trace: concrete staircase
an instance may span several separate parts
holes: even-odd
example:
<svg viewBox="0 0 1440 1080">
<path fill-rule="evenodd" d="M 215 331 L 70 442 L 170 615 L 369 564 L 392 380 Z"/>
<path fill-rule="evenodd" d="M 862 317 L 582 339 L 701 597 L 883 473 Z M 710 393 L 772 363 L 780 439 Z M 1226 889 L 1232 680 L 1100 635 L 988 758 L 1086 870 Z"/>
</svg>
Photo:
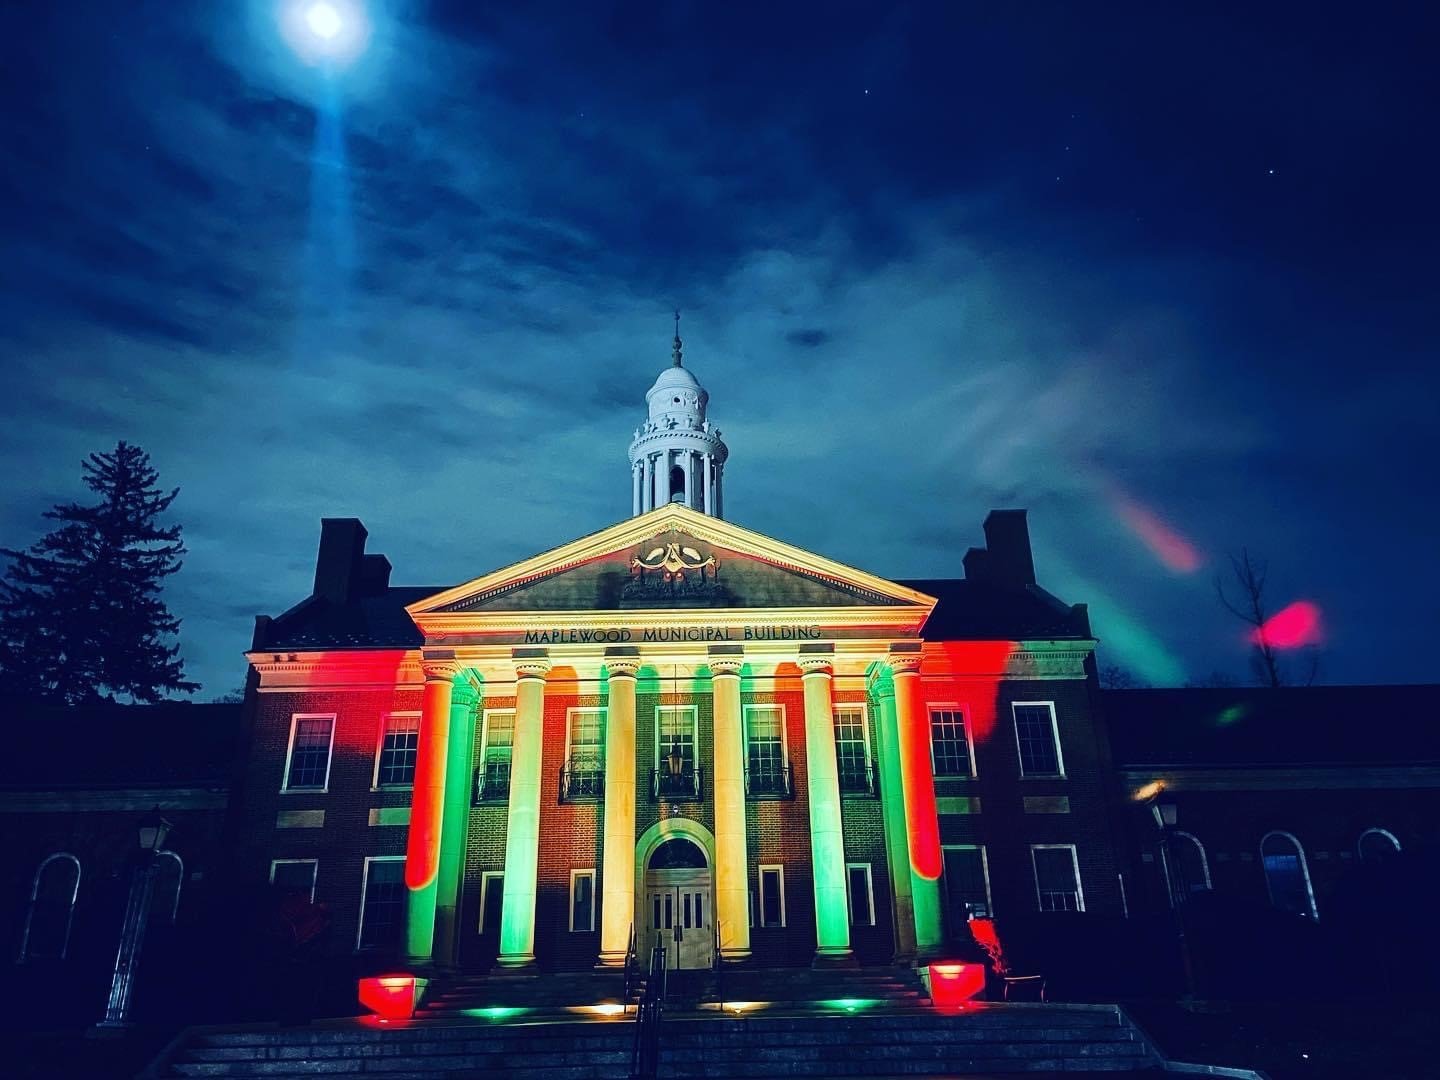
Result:
<svg viewBox="0 0 1440 1080">
<path fill-rule="evenodd" d="M 980 1004 L 954 1014 L 912 1005 L 853 1004 L 854 1012 L 839 1002 L 795 1011 L 775 1006 L 732 1015 L 709 1011 L 670 1015 L 664 1022 L 660 1076 L 676 1078 L 879 1077 L 1036 1072 L 1106 1072 L 1155 1068 L 1158 1058 L 1119 1008 L 1107 1006 L 1019 1004 Z M 628 1018 L 560 1019 L 438 1017 L 388 1025 L 359 1020 L 334 1021 L 292 1029 L 198 1030 L 186 1034 L 152 1065 L 149 1076 L 228 1077 L 386 1077 L 390 1079 L 512 1077 L 518 1080 L 571 1080 L 628 1076 L 634 1025 Z"/>
</svg>

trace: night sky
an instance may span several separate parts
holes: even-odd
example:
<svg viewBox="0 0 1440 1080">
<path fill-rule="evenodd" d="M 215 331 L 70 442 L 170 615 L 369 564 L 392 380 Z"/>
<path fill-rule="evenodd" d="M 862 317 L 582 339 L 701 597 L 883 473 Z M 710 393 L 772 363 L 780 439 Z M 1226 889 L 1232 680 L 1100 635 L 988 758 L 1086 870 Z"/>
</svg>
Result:
<svg viewBox="0 0 1440 1080">
<path fill-rule="evenodd" d="M 1308 599 L 1323 611 L 1322 682 L 1429 681 L 1440 592 L 1434 441 L 1437 433 L 1437 33 L 1420 5 L 1235 5 L 1225 15 L 1165 4 L 406 4 L 372 1 L 369 50 L 330 78 L 301 62 L 277 34 L 276 0 L 29 0 L 0 7 L 0 357 L 1 545 L 29 545 L 49 504 L 80 497 L 79 460 L 123 437 L 147 448 L 176 502 L 191 554 L 167 592 L 203 699 L 240 685 L 253 615 L 277 614 L 309 594 L 320 516 L 359 515 L 402 584 L 448 586 L 623 519 L 631 508 L 626 448 L 655 375 L 669 362 L 672 307 L 682 308 L 686 354 L 731 449 L 725 507 L 732 521 L 888 577 L 956 576 L 989 507 L 1029 507 L 1040 582 L 1068 602 L 1089 602 L 1103 658 L 1160 684 L 1246 671 L 1244 631 L 1215 602 L 1213 578 L 1240 545 L 1270 560 L 1272 607 Z"/>
</svg>

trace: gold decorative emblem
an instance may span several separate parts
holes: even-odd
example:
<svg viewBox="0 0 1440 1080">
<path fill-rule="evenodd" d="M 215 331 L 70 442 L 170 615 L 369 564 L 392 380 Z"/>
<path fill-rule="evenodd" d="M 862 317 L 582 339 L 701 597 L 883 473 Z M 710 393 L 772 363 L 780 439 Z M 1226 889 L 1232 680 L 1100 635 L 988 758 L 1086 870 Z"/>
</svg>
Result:
<svg viewBox="0 0 1440 1080">
<path fill-rule="evenodd" d="M 645 555 L 632 557 L 630 568 L 632 577 L 647 579 L 654 573 L 661 581 L 669 583 L 708 578 L 713 580 L 718 576 L 719 564 L 713 555 L 702 556 L 701 552 L 678 541 L 667 542 L 655 547 Z"/>
</svg>

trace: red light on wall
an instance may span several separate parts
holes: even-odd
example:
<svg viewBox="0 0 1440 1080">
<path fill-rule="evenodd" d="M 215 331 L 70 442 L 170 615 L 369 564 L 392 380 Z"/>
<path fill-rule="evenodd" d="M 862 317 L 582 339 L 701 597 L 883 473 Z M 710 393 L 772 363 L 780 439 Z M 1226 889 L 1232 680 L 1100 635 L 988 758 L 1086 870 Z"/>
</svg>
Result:
<svg viewBox="0 0 1440 1080">
<path fill-rule="evenodd" d="M 1322 637 L 1320 618 L 1320 610 L 1317 605 L 1308 601 L 1298 601 L 1289 605 L 1265 621 L 1263 625 L 1251 632 L 1251 640 L 1257 644 L 1266 644 L 1277 649 L 1292 649 L 1321 643 Z"/>
<path fill-rule="evenodd" d="M 979 995 L 985 989 L 985 966 L 978 963 L 940 963 L 928 965 L 931 997 L 937 1007 L 957 1006 Z"/>
<path fill-rule="evenodd" d="M 429 980 L 408 975 L 387 975 L 360 979 L 358 983 L 358 997 L 361 1004 L 382 1019 L 391 1020 L 410 1019 L 418 1006 Z"/>
</svg>

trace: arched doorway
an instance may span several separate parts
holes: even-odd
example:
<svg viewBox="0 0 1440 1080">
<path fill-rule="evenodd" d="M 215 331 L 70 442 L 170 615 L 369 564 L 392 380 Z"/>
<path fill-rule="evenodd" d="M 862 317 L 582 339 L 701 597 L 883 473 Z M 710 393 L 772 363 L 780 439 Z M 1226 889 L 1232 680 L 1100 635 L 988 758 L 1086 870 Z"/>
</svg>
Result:
<svg viewBox="0 0 1440 1080">
<path fill-rule="evenodd" d="M 670 834 L 650 847 L 644 866 L 643 888 L 640 893 L 638 925 L 642 928 L 638 944 L 641 965 L 648 967 L 653 948 L 662 945 L 666 948 L 666 966 L 672 969 L 704 969 L 712 966 L 714 951 L 714 906 L 710 860 L 704 847 L 688 834 Z"/>
</svg>

